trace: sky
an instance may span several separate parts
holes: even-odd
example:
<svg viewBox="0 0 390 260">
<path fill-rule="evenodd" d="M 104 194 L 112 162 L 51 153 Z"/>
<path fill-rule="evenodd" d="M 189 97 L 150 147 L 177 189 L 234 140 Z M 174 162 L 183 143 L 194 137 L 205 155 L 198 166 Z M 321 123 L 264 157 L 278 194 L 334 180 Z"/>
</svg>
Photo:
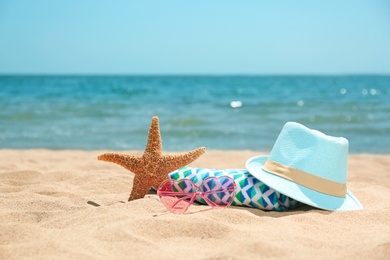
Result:
<svg viewBox="0 0 390 260">
<path fill-rule="evenodd" d="M 390 1 L 384 0 L 268 1 L 199 0 L 195 1 L 175 0 L 117 0 L 113 1 L 91 0 L 0 0 L 0 74 L 180 74 L 347 74 L 390 74 Z"/>
</svg>

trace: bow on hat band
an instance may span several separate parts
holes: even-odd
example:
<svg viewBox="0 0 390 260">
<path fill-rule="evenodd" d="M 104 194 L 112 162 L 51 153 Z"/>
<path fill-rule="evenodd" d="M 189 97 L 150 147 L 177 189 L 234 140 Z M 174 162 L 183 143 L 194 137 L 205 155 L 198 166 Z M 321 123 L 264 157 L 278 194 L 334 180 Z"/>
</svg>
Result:
<svg viewBox="0 0 390 260">
<path fill-rule="evenodd" d="M 313 190 L 326 194 L 333 196 L 340 197 L 345 197 L 347 190 L 346 184 L 343 184 L 319 177 L 292 167 L 286 166 L 277 162 L 268 159 L 265 163 L 262 168 L 266 171 L 283 178 L 289 180 Z"/>
</svg>

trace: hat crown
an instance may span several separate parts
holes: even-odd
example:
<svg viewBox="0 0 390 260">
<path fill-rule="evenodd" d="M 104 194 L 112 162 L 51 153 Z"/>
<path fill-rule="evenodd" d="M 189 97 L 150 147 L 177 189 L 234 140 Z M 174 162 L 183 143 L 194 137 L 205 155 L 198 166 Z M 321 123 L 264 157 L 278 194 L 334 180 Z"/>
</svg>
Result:
<svg viewBox="0 0 390 260">
<path fill-rule="evenodd" d="M 344 184 L 346 183 L 347 173 L 348 147 L 348 140 L 341 137 L 334 137 L 326 135 L 316 130 L 310 129 L 298 123 L 292 122 L 288 122 L 284 126 L 275 143 L 269 156 L 269 159 L 276 162 L 325 179 Z"/>
</svg>

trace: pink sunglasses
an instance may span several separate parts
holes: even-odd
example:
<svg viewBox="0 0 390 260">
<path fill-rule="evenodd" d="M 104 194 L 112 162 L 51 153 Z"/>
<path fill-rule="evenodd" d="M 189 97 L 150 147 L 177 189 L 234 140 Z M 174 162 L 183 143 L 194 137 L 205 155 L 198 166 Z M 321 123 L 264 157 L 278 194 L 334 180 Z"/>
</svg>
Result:
<svg viewBox="0 0 390 260">
<path fill-rule="evenodd" d="M 198 195 L 210 206 L 213 208 L 225 208 L 230 206 L 235 196 L 236 190 L 236 185 L 233 179 L 227 176 L 221 176 L 219 177 L 209 177 L 204 180 L 200 186 L 195 185 L 195 183 L 189 179 L 173 180 L 168 180 L 162 183 L 158 189 L 157 193 L 164 205 L 174 214 L 184 214 Z"/>
</svg>

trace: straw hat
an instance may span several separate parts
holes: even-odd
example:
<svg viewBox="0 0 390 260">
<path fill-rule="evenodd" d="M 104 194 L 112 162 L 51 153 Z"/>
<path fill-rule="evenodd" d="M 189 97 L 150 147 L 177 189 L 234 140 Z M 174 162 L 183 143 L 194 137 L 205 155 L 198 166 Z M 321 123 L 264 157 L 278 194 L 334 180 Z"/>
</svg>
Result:
<svg viewBox="0 0 390 260">
<path fill-rule="evenodd" d="M 246 167 L 252 175 L 272 188 L 289 197 L 308 205 L 327 210 L 355 210 L 363 208 L 359 201 L 346 187 L 348 150 L 348 140 L 344 138 L 328 136 L 318 131 L 310 129 L 300 124 L 293 122 L 289 122 L 285 124 L 274 145 L 269 156 L 257 156 L 249 159 L 246 163 Z"/>
</svg>

